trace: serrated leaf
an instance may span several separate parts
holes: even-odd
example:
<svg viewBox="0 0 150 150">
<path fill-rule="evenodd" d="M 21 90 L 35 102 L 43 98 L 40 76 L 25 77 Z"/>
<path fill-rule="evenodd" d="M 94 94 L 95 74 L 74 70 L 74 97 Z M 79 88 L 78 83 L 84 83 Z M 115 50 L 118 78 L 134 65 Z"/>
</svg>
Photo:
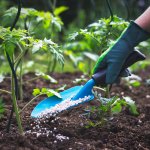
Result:
<svg viewBox="0 0 150 150">
<path fill-rule="evenodd" d="M 80 33 L 76 32 L 69 35 L 69 40 L 75 40 L 76 38 L 79 34 Z"/>
<path fill-rule="evenodd" d="M 61 20 L 57 17 L 53 17 L 52 22 L 52 24 L 59 30 L 57 31 L 61 31 L 61 24 L 62 24 Z"/>
<path fill-rule="evenodd" d="M 44 42 L 47 44 L 54 45 L 57 43 L 55 43 L 50 39 L 48 39 L 44 38 Z"/>
<path fill-rule="evenodd" d="M 43 42 L 41 40 L 35 43 L 34 44 L 32 50 L 32 52 L 33 54 L 40 50 L 43 46 Z"/>
</svg>

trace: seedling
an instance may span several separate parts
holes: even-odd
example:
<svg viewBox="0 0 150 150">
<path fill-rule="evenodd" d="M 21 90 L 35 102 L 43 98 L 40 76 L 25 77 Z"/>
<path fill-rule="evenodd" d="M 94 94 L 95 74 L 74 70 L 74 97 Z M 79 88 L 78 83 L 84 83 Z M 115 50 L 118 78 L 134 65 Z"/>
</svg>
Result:
<svg viewBox="0 0 150 150">
<path fill-rule="evenodd" d="M 141 77 L 140 77 L 136 75 L 132 74 L 132 75 L 124 79 L 126 85 L 128 86 L 135 87 L 139 87 L 141 84 L 141 79 L 142 81 Z"/>
<path fill-rule="evenodd" d="M 61 94 L 60 96 L 59 91 L 65 90 L 63 89 L 67 86 L 65 85 L 55 90 L 47 88 L 43 88 L 41 89 L 37 88 L 33 89 L 33 93 L 32 93 L 34 97 L 35 98 L 33 98 L 24 106 L 20 112 L 20 113 L 24 111 L 31 103 L 33 103 L 34 100 L 43 95 L 46 95 L 48 97 L 55 95 L 56 97 L 61 98 Z"/>
<path fill-rule="evenodd" d="M 135 103 L 130 97 L 126 97 L 120 98 L 116 96 L 111 98 L 104 98 L 99 95 L 96 94 L 97 99 L 100 103 L 99 106 L 93 106 L 86 110 L 87 112 L 87 114 L 90 120 L 88 124 L 87 126 L 86 124 L 86 128 L 100 126 L 104 125 L 106 122 L 114 118 L 113 117 L 113 116 L 119 114 L 125 108 L 129 109 L 130 113 L 133 115 L 138 115 L 137 109 Z"/>
<path fill-rule="evenodd" d="M 22 73 L 23 59 L 27 52 L 31 49 L 33 54 L 39 51 L 40 50 L 47 52 L 53 55 L 54 58 L 62 64 L 63 64 L 64 61 L 63 56 L 60 51 L 59 46 L 50 39 L 46 39 L 42 40 L 36 39 L 30 34 L 28 28 L 27 30 L 19 29 L 14 29 L 15 26 L 19 18 L 21 10 L 21 1 L 19 1 L 19 5 L 18 10 L 14 8 L 10 9 L 10 11 L 8 10 L 4 16 L 4 18 L 13 14 L 14 12 L 15 16 L 17 11 L 17 15 L 13 24 L 11 28 L 5 28 L 1 26 L 0 27 L 0 34 L 1 32 L 0 39 L 0 47 L 4 52 L 7 58 L 11 71 L 11 90 L 13 108 L 12 110 L 13 113 L 13 109 L 15 110 L 16 117 L 18 125 L 19 131 L 22 135 L 23 134 L 23 130 L 21 122 L 21 120 L 18 109 L 17 100 L 19 99 L 18 94 L 19 92 L 20 94 L 20 99 L 23 99 L 22 94 L 23 93 L 22 88 L 23 83 L 22 80 Z M 28 13 L 27 12 L 23 15 L 30 15 L 28 14 L 29 12 L 32 14 L 37 15 L 38 12 L 30 10 Z M 7 127 L 7 131 L 9 132 L 10 124 L 10 119 Z M 17 76 L 17 74 L 18 69 L 19 67 L 19 81 Z M 20 80 L 20 83 L 18 85 L 18 80 L 19 82 Z M 12 118 L 12 112 L 10 118 Z M 45 13 L 40 13 L 41 15 Z M 20 85 L 19 89 L 18 86 L 19 85 Z"/>
</svg>

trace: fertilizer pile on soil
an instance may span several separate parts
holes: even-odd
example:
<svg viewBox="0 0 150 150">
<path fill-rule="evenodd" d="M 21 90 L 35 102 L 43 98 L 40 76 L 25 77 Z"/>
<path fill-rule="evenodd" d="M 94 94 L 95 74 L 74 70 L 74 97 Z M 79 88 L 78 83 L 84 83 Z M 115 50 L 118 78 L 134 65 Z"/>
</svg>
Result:
<svg viewBox="0 0 150 150">
<path fill-rule="evenodd" d="M 44 110 L 44 111 L 37 116 L 40 118 L 47 116 L 46 117 L 56 116 L 56 114 L 57 114 L 72 107 L 76 106 L 87 101 L 89 101 L 90 97 L 91 96 L 85 96 L 84 98 L 80 98 L 77 100 L 71 100 L 71 98 L 69 98 L 63 101 L 59 104 L 55 104 L 57 105 L 49 109 Z"/>
</svg>

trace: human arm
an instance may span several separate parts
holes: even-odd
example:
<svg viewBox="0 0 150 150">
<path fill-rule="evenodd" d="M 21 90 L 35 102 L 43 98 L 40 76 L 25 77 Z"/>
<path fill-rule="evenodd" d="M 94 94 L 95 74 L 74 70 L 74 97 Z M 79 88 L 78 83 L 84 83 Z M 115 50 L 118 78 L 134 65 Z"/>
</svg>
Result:
<svg viewBox="0 0 150 150">
<path fill-rule="evenodd" d="M 138 17 L 135 21 L 135 23 L 141 27 L 143 29 L 149 32 L 150 32 L 150 7 L 148 7 L 146 11 Z"/>
</svg>

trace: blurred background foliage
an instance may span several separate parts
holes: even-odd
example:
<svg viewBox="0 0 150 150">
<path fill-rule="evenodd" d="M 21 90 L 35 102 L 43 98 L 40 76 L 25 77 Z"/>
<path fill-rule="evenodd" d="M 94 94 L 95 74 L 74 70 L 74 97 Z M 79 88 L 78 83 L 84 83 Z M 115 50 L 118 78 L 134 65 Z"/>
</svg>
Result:
<svg viewBox="0 0 150 150">
<path fill-rule="evenodd" d="M 27 30 L 29 35 L 41 40 L 50 39 L 58 44 L 63 52 L 65 58 L 65 62 L 64 69 L 62 70 L 60 65 L 59 65 L 52 55 L 48 57 L 47 53 L 40 52 L 34 55 L 29 53 L 26 57 L 25 62 L 23 68 L 24 73 L 31 71 L 39 71 L 47 72 L 60 71 L 74 71 L 79 70 L 84 72 L 90 73 L 92 69 L 91 69 L 100 54 L 108 48 L 112 43 L 128 25 L 128 21 L 133 20 L 139 16 L 150 4 L 150 0 L 109 0 L 112 11 L 114 16 L 114 20 L 112 21 L 106 0 L 22 0 L 22 9 L 19 21 L 18 22 L 16 28 L 19 29 L 19 28 Z M 17 0 L 0 0 L 0 25 L 6 28 L 11 26 L 17 12 Z M 1 54 L 4 52 L 0 51 L 0 57 L 1 69 L 0 73 L 8 72 L 7 62 L 5 62 L 5 57 Z M 140 49 L 146 53 L 147 49 L 150 49 L 150 45 L 149 42 L 144 42 L 139 45 Z"/>
</svg>

